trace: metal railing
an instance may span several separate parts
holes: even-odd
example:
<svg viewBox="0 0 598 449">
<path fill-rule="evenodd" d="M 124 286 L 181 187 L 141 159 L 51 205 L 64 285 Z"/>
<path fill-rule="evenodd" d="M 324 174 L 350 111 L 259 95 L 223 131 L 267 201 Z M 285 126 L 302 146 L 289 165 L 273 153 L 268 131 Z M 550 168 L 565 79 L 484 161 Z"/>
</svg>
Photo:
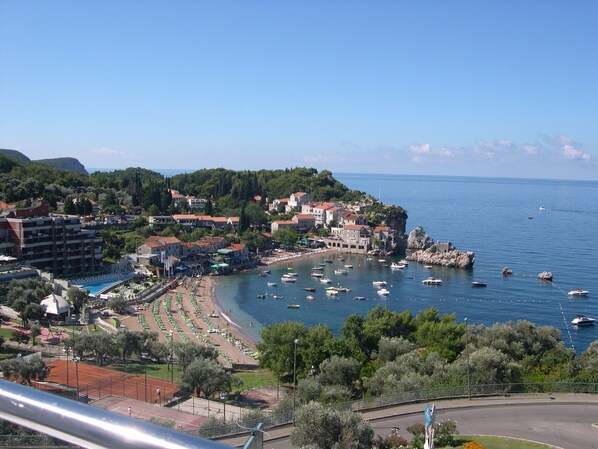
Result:
<svg viewBox="0 0 598 449">
<path fill-rule="evenodd" d="M 225 449 L 229 446 L 203 439 L 148 423 L 139 421 L 101 409 L 90 406 L 4 380 L 0 380 L 0 418 L 73 444 L 92 449 L 151 449 L 155 448 L 180 449 Z"/>
</svg>

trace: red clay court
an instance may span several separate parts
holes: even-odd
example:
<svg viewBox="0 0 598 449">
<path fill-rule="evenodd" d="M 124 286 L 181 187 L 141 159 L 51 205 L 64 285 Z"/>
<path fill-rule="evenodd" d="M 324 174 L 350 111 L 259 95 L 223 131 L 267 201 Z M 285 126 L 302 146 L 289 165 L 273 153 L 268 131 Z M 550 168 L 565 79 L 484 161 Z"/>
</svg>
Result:
<svg viewBox="0 0 598 449">
<path fill-rule="evenodd" d="M 75 364 L 70 359 L 67 372 L 67 361 L 59 360 L 48 364 L 51 368 L 49 376 L 44 381 L 58 384 L 75 393 L 78 382 L 80 396 L 86 396 L 91 400 L 95 400 L 112 395 L 124 397 L 154 404 L 159 403 L 161 404 L 171 399 L 179 390 L 178 386 L 168 381 L 152 378 L 145 379 L 145 377 L 132 375 L 84 363 Z M 52 389 L 48 384 L 37 388 Z"/>
</svg>

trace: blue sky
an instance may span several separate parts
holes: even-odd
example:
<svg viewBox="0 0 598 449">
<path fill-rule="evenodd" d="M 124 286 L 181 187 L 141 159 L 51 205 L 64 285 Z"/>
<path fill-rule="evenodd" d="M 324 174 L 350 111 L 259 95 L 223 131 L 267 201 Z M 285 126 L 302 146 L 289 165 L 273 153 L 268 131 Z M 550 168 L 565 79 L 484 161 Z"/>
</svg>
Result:
<svg viewBox="0 0 598 449">
<path fill-rule="evenodd" d="M 146 0 L 56 1 L 0 0 L 0 148 L 18 149 L 33 159 L 67 156 L 77 157 L 86 167 L 207 168 L 253 169 L 304 166 L 340 172 L 491 176 L 598 180 L 598 59 L 596 55 L 598 2 L 589 0 L 413 1 L 254 1 Z"/>
</svg>

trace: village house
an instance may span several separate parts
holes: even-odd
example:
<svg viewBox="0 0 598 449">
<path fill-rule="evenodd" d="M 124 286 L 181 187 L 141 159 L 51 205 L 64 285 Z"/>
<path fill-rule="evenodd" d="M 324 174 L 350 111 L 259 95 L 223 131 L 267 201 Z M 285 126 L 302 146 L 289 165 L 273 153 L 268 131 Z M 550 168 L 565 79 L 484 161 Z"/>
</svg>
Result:
<svg viewBox="0 0 598 449">
<path fill-rule="evenodd" d="M 148 223 L 153 226 L 165 227 L 176 223 L 175 219 L 171 216 L 150 216 L 148 219 Z"/>
<path fill-rule="evenodd" d="M 138 262 L 146 265 L 160 263 L 171 256 L 178 258 L 181 258 L 182 249 L 180 240 L 175 237 L 149 236 L 144 243 L 137 247 L 136 253 Z"/>
<path fill-rule="evenodd" d="M 287 205 L 286 210 L 287 212 L 294 211 L 300 211 L 303 205 L 307 204 L 313 200 L 313 198 L 311 194 L 304 192 L 297 192 L 290 195 Z"/>
</svg>

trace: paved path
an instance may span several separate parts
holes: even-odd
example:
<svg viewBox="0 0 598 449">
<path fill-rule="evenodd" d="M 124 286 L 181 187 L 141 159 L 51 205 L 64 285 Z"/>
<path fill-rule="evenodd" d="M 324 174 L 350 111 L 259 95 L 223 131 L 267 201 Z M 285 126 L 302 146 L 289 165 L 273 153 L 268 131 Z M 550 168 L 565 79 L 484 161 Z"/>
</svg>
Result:
<svg viewBox="0 0 598 449">
<path fill-rule="evenodd" d="M 457 421 L 459 432 L 463 434 L 480 434 L 508 436 L 538 441 L 564 449 L 598 449 L 598 428 L 592 427 L 592 423 L 598 423 L 598 395 L 566 394 L 551 395 L 540 394 L 467 400 L 467 399 L 435 401 L 437 412 L 437 420 L 450 419 Z M 392 427 L 398 427 L 404 436 L 410 437 L 404 429 L 411 424 L 424 421 L 423 413 L 426 404 L 418 403 L 363 412 L 364 418 L 370 421 L 377 434 L 387 435 Z M 293 447 L 290 443 L 288 437 L 292 431 L 292 426 L 286 426 L 274 429 L 268 429 L 264 439 L 264 449 L 288 449 Z M 247 436 L 218 440 L 224 444 L 240 447 L 245 443 Z"/>
</svg>

